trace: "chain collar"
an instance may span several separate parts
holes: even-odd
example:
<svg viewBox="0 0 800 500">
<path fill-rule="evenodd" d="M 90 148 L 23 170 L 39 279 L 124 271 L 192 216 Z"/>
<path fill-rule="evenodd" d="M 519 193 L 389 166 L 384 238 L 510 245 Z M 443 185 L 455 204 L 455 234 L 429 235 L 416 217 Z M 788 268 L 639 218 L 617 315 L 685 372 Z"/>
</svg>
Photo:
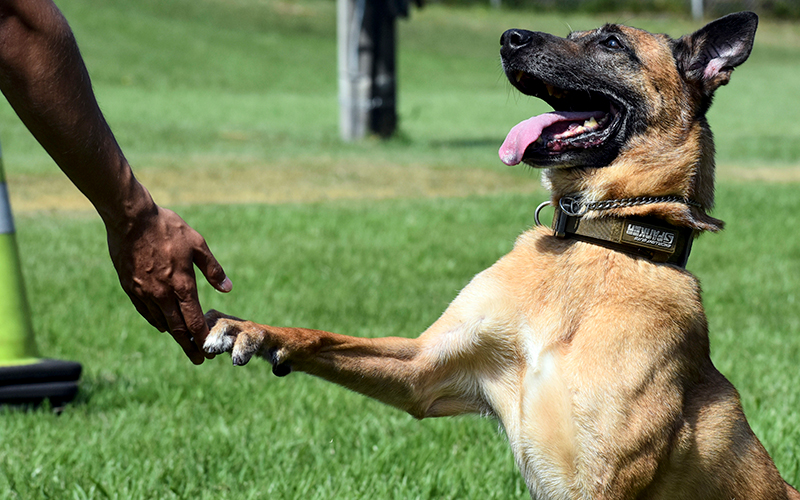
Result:
<svg viewBox="0 0 800 500">
<path fill-rule="evenodd" d="M 575 217 L 581 217 L 590 211 L 600 211 L 661 203 L 679 203 L 696 208 L 702 208 L 702 205 L 696 201 L 674 195 L 651 197 L 640 197 L 608 200 L 604 200 L 595 202 L 585 202 L 581 196 L 577 194 L 563 196 L 558 203 L 559 207 L 565 214 Z M 552 205 L 551 201 L 545 201 L 538 206 L 534 214 L 535 224 L 538 226 L 542 224 L 539 218 L 539 214 L 544 207 Z"/>
<path fill-rule="evenodd" d="M 701 208 L 700 203 L 686 198 L 673 195 L 653 197 L 642 197 L 606 200 L 594 202 L 585 202 L 580 195 L 575 194 L 563 196 L 559 201 L 560 208 L 567 214 L 571 216 L 578 217 L 585 215 L 589 211 L 600 211 L 661 203 L 680 203 L 697 208 Z"/>
</svg>

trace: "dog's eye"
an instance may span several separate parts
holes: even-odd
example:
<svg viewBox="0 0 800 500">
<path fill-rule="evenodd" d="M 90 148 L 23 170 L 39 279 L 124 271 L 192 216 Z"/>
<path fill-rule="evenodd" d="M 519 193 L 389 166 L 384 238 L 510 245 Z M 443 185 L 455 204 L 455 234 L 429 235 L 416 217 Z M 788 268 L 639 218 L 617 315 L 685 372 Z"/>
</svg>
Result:
<svg viewBox="0 0 800 500">
<path fill-rule="evenodd" d="M 604 40 L 600 43 L 605 47 L 614 50 L 618 50 L 623 48 L 622 44 L 616 36 L 610 36 Z"/>
</svg>

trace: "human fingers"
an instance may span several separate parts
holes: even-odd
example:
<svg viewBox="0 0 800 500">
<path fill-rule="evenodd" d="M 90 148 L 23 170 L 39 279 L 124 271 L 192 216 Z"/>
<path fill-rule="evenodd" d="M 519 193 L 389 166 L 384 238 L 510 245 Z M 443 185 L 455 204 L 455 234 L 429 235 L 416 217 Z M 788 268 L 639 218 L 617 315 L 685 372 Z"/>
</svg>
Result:
<svg viewBox="0 0 800 500">
<path fill-rule="evenodd" d="M 202 364 L 205 358 L 203 351 L 195 343 L 184 318 L 180 307 L 178 299 L 162 304 L 161 307 L 167 322 L 169 332 L 182 349 L 191 362 L 196 365 Z"/>
<path fill-rule="evenodd" d="M 214 354 L 206 353 L 203 348 L 206 338 L 209 333 L 209 329 L 204 317 L 200 303 L 197 294 L 196 287 L 193 287 L 185 298 L 179 300 L 180 311 L 185 325 L 193 343 L 207 359 L 214 359 Z"/>
<path fill-rule="evenodd" d="M 220 292 L 229 293 L 232 289 L 232 282 L 227 276 L 224 270 L 210 250 L 204 239 L 201 244 L 195 249 L 194 256 L 194 262 L 210 284 Z"/>
</svg>

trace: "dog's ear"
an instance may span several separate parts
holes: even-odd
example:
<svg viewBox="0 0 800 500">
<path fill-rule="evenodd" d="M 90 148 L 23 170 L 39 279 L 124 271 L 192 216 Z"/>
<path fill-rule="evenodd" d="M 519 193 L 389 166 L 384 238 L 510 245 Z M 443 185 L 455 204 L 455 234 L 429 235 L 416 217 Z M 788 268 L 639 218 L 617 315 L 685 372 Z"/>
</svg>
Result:
<svg viewBox="0 0 800 500">
<path fill-rule="evenodd" d="M 681 37 L 675 44 L 673 52 L 679 69 L 687 80 L 700 86 L 703 94 L 710 97 L 717 88 L 728 83 L 733 69 L 747 60 L 752 49 L 758 21 L 757 15 L 752 12 L 741 12 L 728 15 L 714 21 L 692 34 Z"/>
</svg>

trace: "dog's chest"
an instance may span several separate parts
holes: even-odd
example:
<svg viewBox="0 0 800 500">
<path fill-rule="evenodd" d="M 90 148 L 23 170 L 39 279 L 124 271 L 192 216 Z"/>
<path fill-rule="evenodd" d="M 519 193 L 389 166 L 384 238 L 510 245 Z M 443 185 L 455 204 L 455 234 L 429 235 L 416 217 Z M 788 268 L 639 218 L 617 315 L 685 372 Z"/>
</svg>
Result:
<svg viewBox="0 0 800 500">
<path fill-rule="evenodd" d="M 573 498 L 572 488 L 575 483 L 576 439 L 577 433 L 573 423 L 572 398 L 569 384 L 564 372 L 564 357 L 555 344 L 546 344 L 541 340 L 551 335 L 541 332 L 537 332 L 529 325 L 520 325 L 520 343 L 524 360 L 521 373 L 517 374 L 517 390 L 512 394 L 501 396 L 503 409 L 499 414 L 517 462 L 532 493 L 541 498 Z"/>
</svg>

